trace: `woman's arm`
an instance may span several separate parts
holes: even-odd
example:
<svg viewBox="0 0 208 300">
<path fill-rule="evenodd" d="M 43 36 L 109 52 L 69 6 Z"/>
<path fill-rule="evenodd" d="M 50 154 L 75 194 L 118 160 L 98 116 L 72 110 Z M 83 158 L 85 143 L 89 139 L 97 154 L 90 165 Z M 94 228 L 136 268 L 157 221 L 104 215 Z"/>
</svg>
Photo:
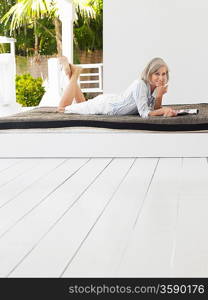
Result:
<svg viewBox="0 0 208 300">
<path fill-rule="evenodd" d="M 148 99 L 147 97 L 148 93 L 148 89 L 145 83 L 141 80 L 140 82 L 135 81 L 134 85 L 131 87 L 133 90 L 133 96 L 135 100 L 139 114 L 142 118 L 146 118 L 149 116 L 176 116 L 176 114 L 174 110 L 170 108 L 165 107 L 161 107 L 161 102 L 159 102 L 160 101 L 162 101 L 162 96 L 160 100 L 161 93 L 162 95 L 167 91 L 167 87 L 162 86 L 157 88 L 159 88 L 157 94 L 158 98 L 158 102 L 157 106 L 155 104 L 154 106 L 154 110 L 151 110 L 147 103 L 148 103 Z M 155 108 L 158 106 L 160 106 L 160 108 Z"/>
<path fill-rule="evenodd" d="M 163 108 L 159 108 L 161 109 L 157 109 L 149 112 L 148 116 L 162 116 L 164 113 Z"/>
<path fill-rule="evenodd" d="M 164 94 L 168 92 L 167 91 L 168 86 L 161 86 L 163 85 L 159 86 L 156 89 L 157 94 L 156 95 L 155 102 L 155 106 L 154 107 L 156 111 L 158 109 L 161 108 L 162 100 Z"/>
<path fill-rule="evenodd" d="M 147 118 L 149 113 L 151 109 L 148 105 L 148 88 L 146 84 L 143 80 L 139 81 L 135 81 L 134 85 L 132 87 L 132 94 L 136 104 L 138 111 L 139 115 L 143 118 Z"/>
<path fill-rule="evenodd" d="M 162 103 L 162 97 L 156 97 L 155 100 L 155 106 L 154 107 L 156 110 L 162 107 L 161 105 Z"/>
<path fill-rule="evenodd" d="M 149 112 L 148 116 L 159 116 L 172 117 L 177 116 L 177 112 L 174 109 L 166 107 L 162 107 L 162 108 L 154 110 Z"/>
</svg>

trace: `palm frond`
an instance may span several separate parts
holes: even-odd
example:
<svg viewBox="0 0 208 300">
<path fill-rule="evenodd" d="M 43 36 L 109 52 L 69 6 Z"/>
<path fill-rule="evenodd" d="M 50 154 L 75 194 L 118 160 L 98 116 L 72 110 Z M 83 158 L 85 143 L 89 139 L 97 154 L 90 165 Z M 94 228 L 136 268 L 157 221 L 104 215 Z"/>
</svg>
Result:
<svg viewBox="0 0 208 300">
<path fill-rule="evenodd" d="M 50 14 L 55 12 L 55 5 L 54 1 L 50 0 L 18 0 L 18 3 L 11 7 L 11 9 L 5 14 L 1 20 L 1 22 L 7 24 L 8 21 L 11 20 L 10 30 L 11 32 L 25 24 L 31 23 L 31 20 L 38 19 L 42 17 L 47 15 L 50 16 Z"/>
</svg>

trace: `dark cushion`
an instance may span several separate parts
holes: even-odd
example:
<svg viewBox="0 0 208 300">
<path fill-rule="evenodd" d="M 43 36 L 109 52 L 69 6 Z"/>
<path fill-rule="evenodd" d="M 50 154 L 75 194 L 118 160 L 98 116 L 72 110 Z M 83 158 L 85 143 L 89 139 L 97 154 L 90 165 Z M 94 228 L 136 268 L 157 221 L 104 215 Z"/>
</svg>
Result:
<svg viewBox="0 0 208 300">
<path fill-rule="evenodd" d="M 0 118 L 0 129 L 15 129 L 38 128 L 49 128 L 72 127 L 95 127 L 117 129 L 147 130 L 156 131 L 181 131 L 208 130 L 208 103 L 202 103 L 200 104 L 172 105 L 166 105 L 166 107 L 171 107 L 175 109 L 194 108 L 198 109 L 199 113 L 196 115 L 188 115 L 173 117 L 165 117 L 161 116 L 153 117 L 149 117 L 145 120 L 137 115 L 116 116 L 100 115 L 86 115 L 70 114 L 58 113 L 54 107 L 38 107 L 30 111 L 19 113 L 15 115 Z"/>
</svg>

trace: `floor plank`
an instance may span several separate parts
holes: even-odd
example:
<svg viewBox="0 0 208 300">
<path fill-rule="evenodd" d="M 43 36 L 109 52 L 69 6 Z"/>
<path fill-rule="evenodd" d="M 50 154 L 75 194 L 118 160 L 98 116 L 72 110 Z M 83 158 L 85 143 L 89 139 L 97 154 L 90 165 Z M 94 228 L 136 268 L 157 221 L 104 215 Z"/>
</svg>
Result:
<svg viewBox="0 0 208 300">
<path fill-rule="evenodd" d="M 0 159 L 0 172 L 4 171 L 9 168 L 16 164 L 21 162 L 21 160 L 17 159 Z"/>
<path fill-rule="evenodd" d="M 10 167 L 5 169 L 4 171 L 0 172 L 0 190 L 2 190 L 7 184 L 15 182 L 13 181 L 15 180 L 19 180 L 19 177 L 24 175 L 25 174 L 29 171 L 36 167 L 41 161 L 41 159 L 22 159 L 18 162 L 14 164 Z M 0 205 L 5 202 L 0 199 L 0 200 Z"/>
<path fill-rule="evenodd" d="M 53 229 L 62 218 L 66 212 L 70 210 L 75 205 L 79 198 L 85 191 L 96 179 L 99 175 L 111 161 L 111 159 L 107 159 L 91 160 L 88 162 L 76 174 L 76 171 L 80 166 L 78 159 L 74 159 L 73 164 L 69 169 L 68 173 L 74 176 L 69 176 L 69 178 L 40 205 L 28 215 L 5 235 L 0 240 L 0 257 L 5 259 L 0 259 L 0 276 L 8 276 L 21 262 L 39 242 L 49 232 Z"/>
<path fill-rule="evenodd" d="M 114 196 L 111 202 L 104 212 L 98 223 L 90 234 L 73 260 L 71 261 L 63 275 L 65 277 L 98 277 L 115 276 L 115 271 L 119 264 L 130 233 L 132 231 L 137 214 L 143 205 L 143 201 L 155 169 L 157 164 L 158 159 L 137 159 L 129 171 L 129 172 Z"/>
<path fill-rule="evenodd" d="M 40 178 L 46 176 L 47 172 L 51 172 L 49 171 L 54 168 L 64 160 L 59 160 L 49 159 L 45 160 L 41 159 L 34 160 L 25 161 L 20 165 L 20 167 L 18 163 L 18 168 L 22 168 L 21 169 L 22 174 L 20 174 L 14 177 L 7 182 L 7 183 L 0 187 L 0 213 L 2 209 L 2 208 L 9 203 L 14 199 L 18 197 L 18 196 L 21 197 L 21 194 L 25 192 L 34 183 Z M 8 171 L 7 177 L 10 178 L 12 177 L 10 176 L 14 176 L 14 168 L 6 170 Z M 12 173 L 12 175 L 9 174 Z M 36 188 L 37 190 L 37 185 Z"/>
<path fill-rule="evenodd" d="M 23 277 L 27 276 L 38 277 L 61 277 L 71 260 L 85 241 L 88 236 L 111 201 L 113 197 L 135 159 L 127 159 L 123 160 L 121 165 L 121 159 L 114 159 L 112 162 L 82 196 L 76 204 L 48 234 L 37 246 L 23 262 L 10 274 L 15 277 Z M 57 259 L 54 261 L 54 256 Z"/>
<path fill-rule="evenodd" d="M 27 174 L 26 178 L 21 178 L 23 181 L 22 188 L 24 188 L 18 195 L 11 197 L 10 189 L 14 192 L 14 187 L 9 185 L 8 190 L 4 190 L 3 196 L 0 190 L 0 198 L 4 197 L 5 201 L 7 197 L 7 201 L 4 206 L 0 208 L 0 238 L 6 233 L 29 213 L 33 210 L 44 201 L 70 176 L 74 171 L 73 164 L 73 160 L 53 159 L 43 160 L 39 167 L 36 168 L 32 174 Z M 87 159 L 76 160 L 75 170 L 80 167 L 87 162 Z"/>
<path fill-rule="evenodd" d="M 178 188 L 179 184 L 178 175 L 181 169 L 181 159 L 175 159 L 161 158 L 160 160 L 150 187 L 145 199 L 142 209 L 138 215 L 137 221 L 133 232 L 129 239 L 123 258 L 116 274 L 119 277 L 165 277 L 170 275 L 170 270 L 174 241 L 178 207 Z"/>
<path fill-rule="evenodd" d="M 177 225 L 177 231 L 175 245 L 175 249 L 173 258 L 172 273 L 171 275 L 175 277 L 208 277 L 208 243 L 207 239 L 208 231 L 208 219 L 207 215 L 208 207 L 208 168 L 207 159 L 203 158 L 194 158 L 192 159 L 184 158 L 183 163 L 183 171 L 180 175 L 181 181 L 181 186 L 179 202 L 179 207 Z"/>
</svg>

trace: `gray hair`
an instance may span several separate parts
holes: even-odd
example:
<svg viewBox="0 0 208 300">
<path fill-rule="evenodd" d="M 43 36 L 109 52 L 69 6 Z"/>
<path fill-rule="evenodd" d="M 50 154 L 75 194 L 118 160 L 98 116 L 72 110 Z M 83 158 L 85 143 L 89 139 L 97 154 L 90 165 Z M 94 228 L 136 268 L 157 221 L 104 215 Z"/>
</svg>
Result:
<svg viewBox="0 0 208 300">
<path fill-rule="evenodd" d="M 167 69 L 167 82 L 169 79 L 169 69 L 167 65 L 164 60 L 158 57 L 154 58 L 153 58 L 147 65 L 143 71 L 141 77 L 141 79 L 145 81 L 145 83 L 149 83 L 150 80 L 150 76 L 154 73 L 160 69 L 160 68 L 165 66 Z"/>
</svg>

